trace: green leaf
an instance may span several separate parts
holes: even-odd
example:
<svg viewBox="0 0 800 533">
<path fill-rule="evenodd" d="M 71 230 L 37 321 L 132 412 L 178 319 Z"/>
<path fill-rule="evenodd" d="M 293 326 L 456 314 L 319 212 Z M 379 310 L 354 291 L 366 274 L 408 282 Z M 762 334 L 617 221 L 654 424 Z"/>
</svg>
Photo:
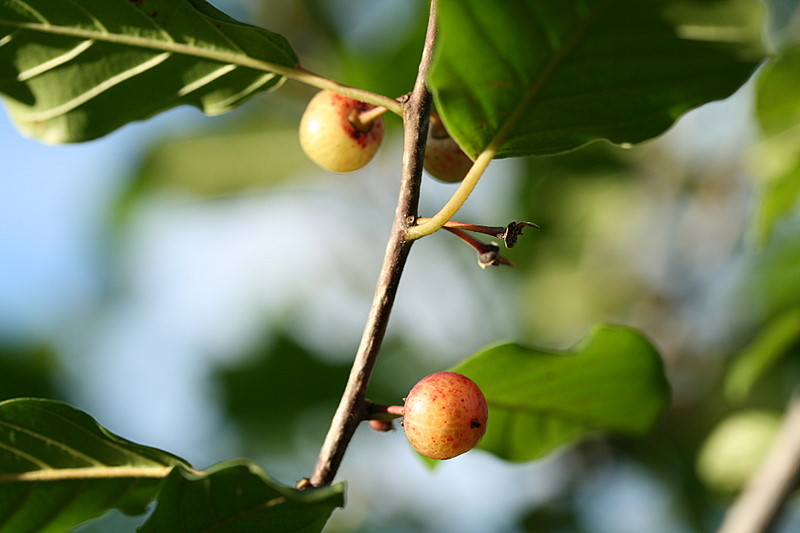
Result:
<svg viewBox="0 0 800 533">
<path fill-rule="evenodd" d="M 794 210 L 800 198 L 800 155 L 797 148 L 800 143 L 800 97 L 796 89 L 800 84 L 800 44 L 795 44 L 768 63 L 758 77 L 756 92 L 756 115 L 764 137 L 756 147 L 754 161 L 754 171 L 760 179 L 760 197 L 754 222 L 754 237 L 757 244 L 763 245 L 771 234 L 776 223 Z"/>
<path fill-rule="evenodd" d="M 525 347 L 515 344 L 503 344 L 485 349 L 452 369 L 473 379 L 483 389 L 489 408 L 488 432 L 477 446 L 507 460 L 524 461 L 539 457 L 592 431 L 605 430 L 639 436 L 649 431 L 663 410 L 669 397 L 669 390 L 660 356 L 652 345 L 637 331 L 624 327 L 604 325 L 595 328 L 591 335 L 569 352 L 557 352 Z"/>
<path fill-rule="evenodd" d="M 791 349 L 800 342 L 800 308 L 795 307 L 785 311 L 765 325 L 757 336 L 735 359 L 730 369 L 725 382 L 725 392 L 730 401 L 743 401 L 751 391 L 755 383 L 784 356 L 793 353 Z"/>
<path fill-rule="evenodd" d="M 297 431 L 300 417 L 311 409 L 324 409 L 333 414 L 342 394 L 341 384 L 347 381 L 350 365 L 321 360 L 300 344 L 285 331 L 274 331 L 272 338 L 263 345 L 258 347 L 237 365 L 218 370 L 220 397 L 227 419 L 237 425 L 237 431 L 250 454 L 259 454 L 265 449 L 272 450 L 273 460 L 288 449 L 293 451 L 297 443 L 289 436 Z M 326 427 L 320 426 L 318 434 L 303 432 L 306 438 L 323 440 Z M 303 395 L 296 395 L 297 376 L 303 376 L 304 390 Z M 376 381 L 373 377 L 371 390 L 375 391 Z M 284 401 L 291 396 L 292 402 Z"/>
<path fill-rule="evenodd" d="M 132 201 L 139 194 L 154 186 L 171 188 L 202 197 L 222 197 L 265 188 L 279 183 L 288 177 L 294 177 L 292 172 L 309 165 L 309 160 L 298 150 L 297 125 L 296 120 L 291 127 L 281 128 L 273 127 L 256 131 L 227 131 L 220 133 L 204 133 L 163 139 L 141 155 L 141 166 L 131 180 L 125 201 Z"/>
<path fill-rule="evenodd" d="M 250 533 L 256 531 L 268 531 L 272 533 L 309 533 L 321 531 L 333 510 L 344 505 L 344 485 L 340 483 L 332 486 L 302 491 L 282 485 L 267 477 L 258 466 L 248 461 L 230 461 L 215 466 L 202 473 L 194 473 L 182 468 L 176 468 L 165 481 L 159 497 L 158 505 L 146 523 L 138 530 L 142 533 L 186 533 L 216 531 Z"/>
<path fill-rule="evenodd" d="M 130 442 L 109 432 L 88 415 L 63 403 L 44 399 L 16 399 L 0 403 L 0 533 L 53 533 L 70 531 L 77 524 L 116 508 L 130 514 L 142 513 L 155 496 L 160 482 L 175 465 L 186 465 L 184 461 L 163 451 Z"/>
<path fill-rule="evenodd" d="M 210 115 L 224 113 L 236 107 L 256 92 L 276 87 L 285 79 L 274 72 L 275 68 L 296 66 L 297 58 L 284 38 L 266 30 L 238 22 L 201 0 L 0 0 L 0 89 L 12 118 L 23 133 L 49 143 L 85 141 L 102 136 L 131 121 L 140 120 L 180 104 L 194 105 Z"/>
<path fill-rule="evenodd" d="M 468 154 L 474 157 L 492 144 L 497 157 L 544 155 L 569 150 L 602 138 L 615 143 L 637 143 L 661 134 L 684 112 L 704 103 L 729 96 L 750 76 L 761 54 L 752 51 L 752 42 L 722 42 L 726 38 L 750 35 L 750 21 L 744 26 L 733 20 L 733 26 L 678 25 L 667 21 L 663 11 L 673 5 L 663 1 L 616 0 L 440 0 L 440 38 L 430 80 L 436 106 L 451 134 Z"/>
</svg>

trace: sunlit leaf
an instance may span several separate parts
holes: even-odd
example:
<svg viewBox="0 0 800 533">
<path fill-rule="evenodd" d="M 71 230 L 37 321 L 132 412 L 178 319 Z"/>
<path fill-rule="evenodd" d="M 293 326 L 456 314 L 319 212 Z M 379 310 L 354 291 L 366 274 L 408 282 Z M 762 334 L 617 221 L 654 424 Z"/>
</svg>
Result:
<svg viewBox="0 0 800 533">
<path fill-rule="evenodd" d="M 165 481 L 159 497 L 158 505 L 149 519 L 140 529 L 141 533 L 185 533 L 215 531 L 250 533 L 257 531 L 268 531 L 272 533 L 309 533 L 321 531 L 333 510 L 344 505 L 344 487 L 342 483 L 317 489 L 299 490 L 284 486 L 267 477 L 257 465 L 247 461 L 232 461 L 217 465 L 202 473 L 194 473 L 182 468 L 176 468 Z"/>
<path fill-rule="evenodd" d="M 13 120 L 24 134 L 52 143 L 85 141 L 101 136 L 131 121 L 140 120 L 172 107 L 183 104 L 194 105 L 212 116 L 229 111 L 257 92 L 276 87 L 284 78 L 270 70 L 276 65 L 295 67 L 297 59 L 292 49 L 281 36 L 263 29 L 237 22 L 202 0 L 0 0 L 0 89 Z"/>
<path fill-rule="evenodd" d="M 800 198 L 800 153 L 798 149 L 800 142 L 800 96 L 796 89 L 800 84 L 800 45 L 796 45 L 784 51 L 767 65 L 759 75 L 756 93 L 756 116 L 765 138 L 757 145 L 754 160 L 754 170 L 761 180 L 761 193 L 754 224 L 756 243 L 763 245 L 770 235 L 776 223 L 795 209 Z"/>
<path fill-rule="evenodd" d="M 63 403 L 39 399 L 16 399 L 0 403 L 0 533 L 34 532 L 53 533 L 70 531 L 77 524 L 116 508 L 131 514 L 142 513 L 155 496 L 159 484 L 175 465 L 185 465 L 181 459 L 162 451 L 130 442 L 109 432 L 88 415 Z"/>
<path fill-rule="evenodd" d="M 557 352 L 526 347 L 515 344 L 503 344 L 485 349 L 453 369 L 471 378 L 482 388 L 489 406 L 488 431 L 478 446 L 506 460 L 523 461 L 539 457 L 590 432 L 601 430 L 641 436 L 651 428 L 665 407 L 669 393 L 661 359 L 654 347 L 639 333 L 629 328 L 614 326 L 599 326 L 582 342 L 569 352 Z"/>
<path fill-rule="evenodd" d="M 602 138 L 619 144 L 641 142 L 663 133 L 682 113 L 707 102 L 729 96 L 750 76 L 760 56 L 753 52 L 748 26 L 675 25 L 663 16 L 669 2 L 643 2 L 639 0 L 442 0 L 440 4 L 440 41 L 430 80 L 437 107 L 448 129 L 469 155 L 475 156 L 496 140 L 502 140 L 496 157 L 551 154 L 575 148 Z"/>
</svg>

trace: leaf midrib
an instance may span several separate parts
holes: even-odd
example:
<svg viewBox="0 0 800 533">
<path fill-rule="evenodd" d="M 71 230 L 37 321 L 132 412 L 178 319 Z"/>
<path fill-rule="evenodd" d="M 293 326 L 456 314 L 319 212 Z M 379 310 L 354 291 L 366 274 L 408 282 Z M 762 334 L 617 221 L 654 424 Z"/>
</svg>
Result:
<svg viewBox="0 0 800 533">
<path fill-rule="evenodd" d="M 630 424 L 630 417 L 623 420 L 615 420 L 611 421 L 602 419 L 599 420 L 595 417 L 580 416 L 577 411 L 563 410 L 555 409 L 551 408 L 533 407 L 526 405 L 494 400 L 487 400 L 487 405 L 492 408 L 507 412 L 515 416 L 522 415 L 554 419 L 588 429 L 608 429 L 613 428 L 619 431 L 628 432 L 637 432 L 642 430 L 638 421 L 634 425 Z"/>
<path fill-rule="evenodd" d="M 271 62 L 256 59 L 246 55 L 238 55 L 233 53 L 209 49 L 171 41 L 161 41 L 128 35 L 90 30 L 65 26 L 27 22 L 19 22 L 0 19 L 0 26 L 4 26 L 48 34 L 59 35 L 115 44 L 123 46 L 135 47 L 195 57 L 217 62 L 233 64 L 260 71 L 269 72 L 291 77 L 297 73 L 297 69 Z"/>
<path fill-rule="evenodd" d="M 541 73 L 534 79 L 529 87 L 525 90 L 519 103 L 513 110 L 484 150 L 499 153 L 503 144 L 516 127 L 539 96 L 546 85 L 557 71 L 559 66 L 564 62 L 580 43 L 583 37 L 597 19 L 615 0 L 607 0 L 597 6 L 589 13 L 564 44 L 545 66 Z"/>
<path fill-rule="evenodd" d="M 152 467 L 120 466 L 94 466 L 79 468 L 55 468 L 15 473 L 0 473 L 0 483 L 37 482 L 51 482 L 69 480 L 110 479 L 158 479 L 166 477 L 174 466 Z"/>
</svg>

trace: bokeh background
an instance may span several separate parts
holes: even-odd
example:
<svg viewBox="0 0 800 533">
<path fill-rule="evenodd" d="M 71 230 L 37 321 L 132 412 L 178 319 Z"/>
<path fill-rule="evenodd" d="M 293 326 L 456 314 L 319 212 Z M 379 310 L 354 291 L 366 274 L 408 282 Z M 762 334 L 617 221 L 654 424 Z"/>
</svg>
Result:
<svg viewBox="0 0 800 533">
<path fill-rule="evenodd" d="M 386 143 L 370 166 L 352 175 L 334 175 L 318 169 L 302 155 L 296 137 L 298 119 L 313 90 L 290 81 L 277 92 L 259 96 L 230 115 L 211 119 L 192 109 L 179 108 L 91 143 L 48 147 L 21 137 L 0 113 L 0 398 L 40 396 L 67 400 L 125 438 L 171 451 L 201 468 L 232 457 L 249 456 L 287 485 L 310 473 L 341 391 L 365 320 L 394 211 L 400 167 L 400 122 L 390 118 Z M 635 440 L 600 434 L 533 463 L 509 464 L 477 450 L 430 471 L 409 447 L 400 430 L 386 435 L 359 429 L 338 476 L 348 482 L 347 503 L 326 528 L 331 532 L 468 532 L 687 533 L 712 531 L 771 440 L 800 369 L 795 342 L 745 399 L 734 403 L 722 393 L 729 366 L 771 320 L 793 310 L 800 300 L 800 214 L 792 208 L 766 239 L 753 229 L 764 179 L 763 135 L 754 116 L 759 87 L 750 82 L 732 97 L 688 113 L 662 138 L 627 149 L 598 143 L 569 154 L 546 158 L 495 161 L 458 217 L 462 221 L 503 225 L 513 219 L 538 222 L 507 255 L 517 266 L 480 270 L 473 251 L 443 231 L 415 244 L 369 395 L 378 402 L 398 403 L 419 377 L 448 367 L 486 344 L 509 339 L 544 347 L 569 348 L 596 322 L 618 322 L 641 328 L 662 351 L 673 390 L 672 406 L 649 437 Z M 292 1 L 222 0 L 213 3 L 228 13 L 286 35 L 308 68 L 342 81 L 393 96 L 407 92 L 415 74 L 424 31 L 425 3 L 419 0 Z M 775 50 L 797 36 L 797 1 L 773 1 L 764 37 Z M 143 519 L 113 513 L 81 529 L 84 533 L 130 531 Z M 448 197 L 453 187 L 425 178 L 421 214 L 432 214 Z M 800 506 L 794 497 L 778 529 L 783 533 L 800 530 Z"/>
</svg>

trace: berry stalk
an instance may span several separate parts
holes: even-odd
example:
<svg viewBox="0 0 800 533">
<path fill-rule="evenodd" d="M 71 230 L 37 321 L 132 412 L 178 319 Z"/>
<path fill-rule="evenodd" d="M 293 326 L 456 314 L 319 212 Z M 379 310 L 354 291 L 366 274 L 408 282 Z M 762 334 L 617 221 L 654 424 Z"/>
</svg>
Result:
<svg viewBox="0 0 800 533">
<path fill-rule="evenodd" d="M 316 74 L 302 67 L 298 66 L 297 68 L 286 68 L 274 69 L 274 71 L 291 79 L 323 90 L 327 90 L 345 96 L 354 100 L 365 102 L 385 109 L 401 116 L 404 112 L 402 103 L 395 99 L 369 91 L 349 86 Z"/>
</svg>

